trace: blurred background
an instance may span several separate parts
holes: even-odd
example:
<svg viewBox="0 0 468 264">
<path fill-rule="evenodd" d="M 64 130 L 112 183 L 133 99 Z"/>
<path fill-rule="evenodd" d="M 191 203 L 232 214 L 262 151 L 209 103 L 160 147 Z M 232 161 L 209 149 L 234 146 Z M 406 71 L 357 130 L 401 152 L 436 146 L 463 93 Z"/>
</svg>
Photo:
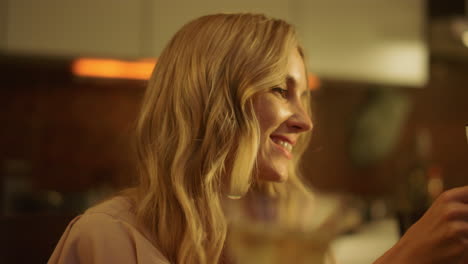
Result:
<svg viewBox="0 0 468 264">
<path fill-rule="evenodd" d="M 312 141 L 303 163 L 307 181 L 320 191 L 346 194 L 353 202 L 354 214 L 348 227 L 334 246 L 341 264 L 368 263 L 390 246 L 424 211 L 442 190 L 468 184 L 468 147 L 464 130 L 468 120 L 468 1 L 404 0 L 387 1 L 383 0 L 242 0 L 234 1 L 90 0 L 0 0 L 0 263 L 45 263 L 69 221 L 86 208 L 130 183 L 135 174 L 132 162 L 131 136 L 133 126 L 148 77 L 166 43 L 182 25 L 199 16 L 219 12 L 254 12 L 285 19 L 296 26 L 307 55 L 309 82 L 313 95 L 314 128 Z"/>
</svg>

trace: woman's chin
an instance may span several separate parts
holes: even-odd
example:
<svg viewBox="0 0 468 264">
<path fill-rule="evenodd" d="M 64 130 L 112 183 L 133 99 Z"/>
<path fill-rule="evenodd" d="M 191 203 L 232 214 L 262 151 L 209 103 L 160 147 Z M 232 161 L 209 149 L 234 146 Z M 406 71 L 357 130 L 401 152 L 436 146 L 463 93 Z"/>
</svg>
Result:
<svg viewBox="0 0 468 264">
<path fill-rule="evenodd" d="M 282 182 L 286 182 L 288 179 L 288 172 L 286 171 L 282 171 L 270 170 L 268 171 L 260 172 L 259 179 L 263 181 L 273 182 L 277 182 L 281 183 Z"/>
</svg>

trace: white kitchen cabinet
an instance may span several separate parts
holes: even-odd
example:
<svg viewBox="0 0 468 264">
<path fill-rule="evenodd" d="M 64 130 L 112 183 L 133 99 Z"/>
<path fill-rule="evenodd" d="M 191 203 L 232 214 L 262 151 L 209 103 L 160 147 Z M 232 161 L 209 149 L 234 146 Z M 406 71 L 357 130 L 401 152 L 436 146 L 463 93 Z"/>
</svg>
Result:
<svg viewBox="0 0 468 264">
<path fill-rule="evenodd" d="M 7 20 L 6 22 L 7 8 L 7 1 L 5 0 L 0 0 L 0 52 L 4 51 L 5 50 L 6 40 L 6 26 Z"/>
<path fill-rule="evenodd" d="M 66 56 L 74 57 L 79 56 L 122 57 L 136 58 L 141 57 L 157 57 L 174 33 L 184 24 L 197 17 L 208 14 L 220 12 L 247 12 L 264 13 L 271 16 L 290 20 L 290 0 L 240 0 L 236 1 L 226 0 L 201 0 L 197 1 L 185 0 L 78 0 L 2 0 L 6 3 L 5 36 L 5 45 L 1 49 L 11 54 Z"/>
<path fill-rule="evenodd" d="M 335 0 L 295 0 L 294 18 L 297 23 L 299 32 L 308 55 L 310 70 L 322 77 L 387 85 L 397 85 L 421 87 L 428 81 L 428 55 L 426 35 L 425 1 L 421 0 L 355 0 L 351 1 Z"/>
<path fill-rule="evenodd" d="M 70 57 L 83 56 L 139 57 L 141 52 L 141 17 L 142 9 L 141 0 L 37 0 L 7 0 L 7 13 L 5 31 L 5 44 L 3 48 L 7 53 L 14 54 L 65 56 Z"/>
<path fill-rule="evenodd" d="M 149 9 L 153 10 L 153 14 L 149 22 L 153 28 L 149 29 L 151 38 L 147 40 L 148 42 L 143 44 L 145 48 L 145 52 L 158 56 L 170 39 L 183 25 L 196 18 L 204 15 L 223 12 L 224 13 L 244 12 L 257 13 L 262 13 L 272 17 L 285 19 L 287 21 L 291 21 L 291 9 L 295 1 L 287 0 L 238 0 L 234 1 L 230 0 L 200 0 L 196 1 L 188 0 L 174 0 L 170 1 L 154 0 L 150 0 L 152 5 Z"/>
</svg>

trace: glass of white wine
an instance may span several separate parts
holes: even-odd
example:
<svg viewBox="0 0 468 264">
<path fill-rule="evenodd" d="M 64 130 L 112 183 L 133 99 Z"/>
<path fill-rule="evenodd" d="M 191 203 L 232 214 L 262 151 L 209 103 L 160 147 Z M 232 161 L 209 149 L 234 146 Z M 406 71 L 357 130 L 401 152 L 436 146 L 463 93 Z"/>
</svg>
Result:
<svg viewBox="0 0 468 264">
<path fill-rule="evenodd" d="M 330 245 L 337 231 L 336 221 L 328 221 L 331 219 L 338 220 L 337 215 L 333 215 L 333 210 L 336 213 L 339 204 L 338 199 L 330 204 L 330 198 L 325 210 L 318 206 L 324 199 L 319 200 L 315 197 L 302 197 L 290 202 L 288 206 L 276 198 L 265 195 L 257 194 L 230 201 L 228 207 L 228 217 L 230 224 L 228 235 L 228 250 L 230 257 L 235 263 L 250 264 L 280 264 L 288 263 L 301 264 L 310 263 L 317 264 L 332 263 L 327 261 Z"/>
</svg>

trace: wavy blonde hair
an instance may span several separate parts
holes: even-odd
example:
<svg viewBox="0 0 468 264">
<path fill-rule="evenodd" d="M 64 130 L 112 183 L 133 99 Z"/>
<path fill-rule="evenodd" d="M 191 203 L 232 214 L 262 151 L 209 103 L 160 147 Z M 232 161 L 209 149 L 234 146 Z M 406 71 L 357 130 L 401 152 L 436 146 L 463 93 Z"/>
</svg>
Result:
<svg viewBox="0 0 468 264">
<path fill-rule="evenodd" d="M 219 263 L 227 235 L 227 225 L 222 206 L 222 200 L 227 196 L 243 196 L 256 181 L 256 161 L 259 144 L 260 133 L 252 102 L 253 95 L 284 83 L 286 76 L 286 68 L 290 51 L 296 47 L 302 55 L 302 50 L 298 45 L 293 27 L 284 21 L 253 14 L 218 14 L 201 17 L 185 25 L 175 34 L 160 56 L 147 88 L 136 129 L 136 148 L 138 153 L 139 171 L 140 176 L 135 195 L 137 219 L 151 236 L 156 247 L 173 263 Z M 271 183 L 254 184 L 287 199 L 292 188 L 306 191 L 297 171 L 299 159 L 307 146 L 309 135 L 302 135 L 295 149 L 295 158 L 291 165 L 288 183 L 279 184 Z M 309 106 L 308 100 L 304 103 Z"/>
</svg>

